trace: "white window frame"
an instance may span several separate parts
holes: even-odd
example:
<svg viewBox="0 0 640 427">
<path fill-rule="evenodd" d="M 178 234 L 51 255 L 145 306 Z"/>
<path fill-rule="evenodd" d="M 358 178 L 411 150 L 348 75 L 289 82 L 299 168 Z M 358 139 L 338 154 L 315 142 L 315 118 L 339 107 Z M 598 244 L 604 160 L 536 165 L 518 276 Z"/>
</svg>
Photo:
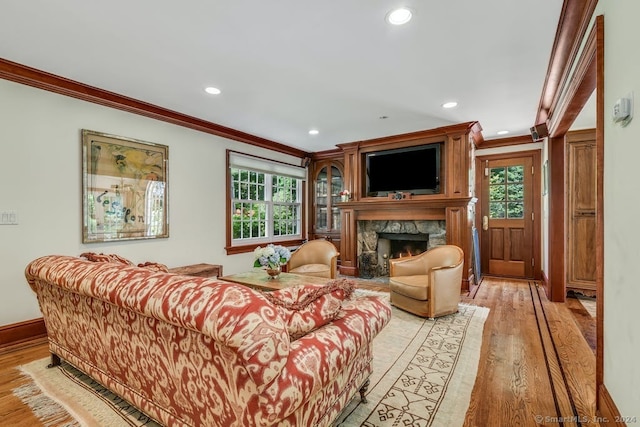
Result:
<svg viewBox="0 0 640 427">
<path fill-rule="evenodd" d="M 302 195 L 303 183 L 306 179 L 306 169 L 304 168 L 285 163 L 232 151 L 228 151 L 228 182 L 227 195 L 230 209 L 228 222 L 230 243 L 231 247 L 248 246 L 290 240 L 301 240 L 303 233 L 302 227 L 303 203 Z M 257 202 L 255 201 L 234 198 L 233 185 L 231 174 L 231 169 L 241 169 L 265 174 L 265 201 L 259 201 L 267 204 L 266 221 L 266 237 L 233 239 L 233 211 L 237 202 Z M 278 236 L 274 236 L 274 206 L 283 204 L 297 206 L 298 213 L 297 222 L 297 234 Z M 297 179 L 298 184 L 296 189 L 297 199 L 294 203 L 273 202 L 272 197 L 272 182 L 274 176 L 285 176 Z"/>
</svg>

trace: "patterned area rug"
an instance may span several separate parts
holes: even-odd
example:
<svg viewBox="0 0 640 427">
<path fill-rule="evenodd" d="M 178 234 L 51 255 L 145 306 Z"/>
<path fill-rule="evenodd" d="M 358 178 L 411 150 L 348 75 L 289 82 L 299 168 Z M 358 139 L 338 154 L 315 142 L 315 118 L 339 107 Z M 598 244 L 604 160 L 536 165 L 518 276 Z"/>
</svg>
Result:
<svg viewBox="0 0 640 427">
<path fill-rule="evenodd" d="M 358 426 L 451 426 L 462 425 L 476 376 L 484 323 L 489 309 L 461 304 L 459 313 L 434 320 L 423 319 L 394 308 L 391 321 L 374 340 L 374 371 L 367 396 L 369 404 L 361 404 L 359 398 L 353 400 L 335 423 L 341 427 Z M 54 369 L 46 369 L 50 359 L 46 358 L 21 366 L 22 373 L 33 380 L 14 391 L 47 426 L 158 426 L 155 422 L 81 372 L 66 363 Z M 356 293 L 371 294 L 376 292 L 364 291 Z"/>
<path fill-rule="evenodd" d="M 459 426 L 463 424 L 476 376 L 481 346 L 484 323 L 489 312 L 488 308 L 460 304 L 458 313 L 433 320 L 423 319 L 394 308 L 391 321 L 374 340 L 374 364 L 370 387 L 367 395 L 368 403 L 363 405 L 359 399 L 354 399 L 341 416 L 337 424 L 342 427 L 355 426 L 375 427 L 400 426 L 422 427 Z"/>
</svg>

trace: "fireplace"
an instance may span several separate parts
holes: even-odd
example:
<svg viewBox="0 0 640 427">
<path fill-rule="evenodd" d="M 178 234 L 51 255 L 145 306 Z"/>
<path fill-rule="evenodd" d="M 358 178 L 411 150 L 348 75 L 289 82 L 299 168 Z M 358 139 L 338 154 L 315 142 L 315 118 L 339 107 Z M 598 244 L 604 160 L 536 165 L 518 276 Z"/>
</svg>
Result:
<svg viewBox="0 0 640 427">
<path fill-rule="evenodd" d="M 405 256 L 416 255 L 436 246 L 446 244 L 446 226 L 445 221 L 439 220 L 400 221 L 386 220 L 366 220 L 357 222 L 358 250 L 358 266 L 360 277 L 369 278 L 384 276 L 388 276 L 388 260 Z"/>
</svg>

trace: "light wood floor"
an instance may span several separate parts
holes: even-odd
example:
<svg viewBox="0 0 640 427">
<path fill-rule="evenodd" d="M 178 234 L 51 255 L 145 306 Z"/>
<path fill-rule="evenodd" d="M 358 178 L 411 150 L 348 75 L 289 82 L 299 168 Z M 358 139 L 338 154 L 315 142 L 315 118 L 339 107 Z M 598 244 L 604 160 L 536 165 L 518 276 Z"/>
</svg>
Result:
<svg viewBox="0 0 640 427">
<path fill-rule="evenodd" d="M 595 426 L 595 357 L 567 304 L 549 302 L 541 289 L 533 282 L 486 278 L 474 294 L 462 297 L 464 302 L 490 308 L 490 313 L 486 321 L 478 373 L 465 423 L 465 427 L 488 426 L 534 426 L 538 425 Z M 29 361 L 48 356 L 47 344 L 41 341 L 17 348 L 0 350 L 0 426 L 41 426 L 29 410 L 11 391 L 23 382 L 16 367 Z M 387 284 L 373 284 L 360 286 L 371 290 L 388 291 Z"/>
</svg>

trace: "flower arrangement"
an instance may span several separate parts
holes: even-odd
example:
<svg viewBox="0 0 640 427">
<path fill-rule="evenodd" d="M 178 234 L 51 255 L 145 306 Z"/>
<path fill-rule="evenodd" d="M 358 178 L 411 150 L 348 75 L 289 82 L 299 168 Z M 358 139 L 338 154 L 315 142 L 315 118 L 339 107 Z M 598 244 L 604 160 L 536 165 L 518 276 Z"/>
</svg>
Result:
<svg viewBox="0 0 640 427">
<path fill-rule="evenodd" d="M 265 247 L 257 247 L 254 251 L 255 260 L 254 263 L 254 267 L 264 267 L 270 269 L 276 269 L 282 265 L 287 263 L 291 255 L 290 251 L 285 246 L 269 244 Z"/>
<path fill-rule="evenodd" d="M 341 201 L 345 202 L 349 201 L 350 197 L 350 191 L 346 189 L 343 189 L 339 194 L 341 198 Z"/>
</svg>

